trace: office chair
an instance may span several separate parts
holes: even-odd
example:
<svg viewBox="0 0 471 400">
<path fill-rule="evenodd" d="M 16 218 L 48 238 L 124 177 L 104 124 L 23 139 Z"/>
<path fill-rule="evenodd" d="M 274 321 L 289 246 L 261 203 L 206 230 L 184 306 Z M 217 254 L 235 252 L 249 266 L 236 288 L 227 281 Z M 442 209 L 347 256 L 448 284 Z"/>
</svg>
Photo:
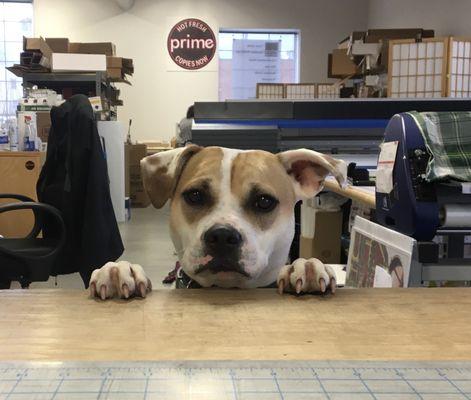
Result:
<svg viewBox="0 0 471 400">
<path fill-rule="evenodd" d="M 9 289 L 12 280 L 18 280 L 23 288 L 28 287 L 31 282 L 48 280 L 57 257 L 65 242 L 66 230 L 61 214 L 55 207 L 42 203 L 38 203 L 26 196 L 14 194 L 0 194 L 0 198 L 14 199 L 20 201 L 0 205 L 0 213 L 16 210 L 31 209 L 34 215 L 34 225 L 30 233 L 25 238 L 0 238 L 0 289 Z M 55 236 L 37 237 L 44 227 L 45 217 L 57 227 Z"/>
</svg>

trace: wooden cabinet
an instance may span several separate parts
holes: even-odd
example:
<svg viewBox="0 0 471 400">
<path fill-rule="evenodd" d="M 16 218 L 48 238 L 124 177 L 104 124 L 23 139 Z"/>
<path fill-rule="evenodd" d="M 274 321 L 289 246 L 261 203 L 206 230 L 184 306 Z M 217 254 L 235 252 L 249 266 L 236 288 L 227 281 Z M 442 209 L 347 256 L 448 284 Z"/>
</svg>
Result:
<svg viewBox="0 0 471 400">
<path fill-rule="evenodd" d="M 21 194 L 37 200 L 36 191 L 36 185 L 39 175 L 41 167 L 41 154 L 38 152 L 0 152 L 0 193 L 6 193 Z M 0 235 L 7 237 L 23 237 L 29 233 L 34 223 L 34 218 L 31 210 L 18 210 L 0 214 Z M 16 200 L 10 199 L 0 199 L 0 204 L 13 202 Z"/>
</svg>

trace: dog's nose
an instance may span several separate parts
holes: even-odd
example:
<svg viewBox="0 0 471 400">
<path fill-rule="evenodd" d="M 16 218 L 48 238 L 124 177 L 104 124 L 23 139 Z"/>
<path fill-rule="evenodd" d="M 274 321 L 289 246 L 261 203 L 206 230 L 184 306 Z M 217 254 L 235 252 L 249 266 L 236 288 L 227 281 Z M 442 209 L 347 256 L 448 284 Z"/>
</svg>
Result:
<svg viewBox="0 0 471 400">
<path fill-rule="evenodd" d="M 204 241 L 208 249 L 209 250 L 215 252 L 224 252 L 233 250 L 237 248 L 241 245 L 242 241 L 242 236 L 237 230 L 232 227 L 226 226 L 216 225 L 209 229 L 204 235 Z"/>
</svg>

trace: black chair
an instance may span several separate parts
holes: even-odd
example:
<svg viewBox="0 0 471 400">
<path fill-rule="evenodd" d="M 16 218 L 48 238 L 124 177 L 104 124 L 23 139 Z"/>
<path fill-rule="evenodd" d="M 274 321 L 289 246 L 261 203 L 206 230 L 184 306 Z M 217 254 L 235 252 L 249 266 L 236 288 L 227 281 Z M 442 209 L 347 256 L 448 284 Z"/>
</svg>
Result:
<svg viewBox="0 0 471 400">
<path fill-rule="evenodd" d="M 31 209 L 34 215 L 34 225 L 30 233 L 25 238 L 0 238 L 0 289 L 9 289 L 12 280 L 18 280 L 23 288 L 28 287 L 31 282 L 48 280 L 57 257 L 65 242 L 66 236 L 66 229 L 60 212 L 52 206 L 42 203 L 38 203 L 26 196 L 14 194 L 0 194 L 0 198 L 15 199 L 20 201 L 0 205 L 0 213 L 16 210 Z M 44 226 L 44 222 L 46 218 L 57 226 L 55 237 L 38 237 Z"/>
</svg>

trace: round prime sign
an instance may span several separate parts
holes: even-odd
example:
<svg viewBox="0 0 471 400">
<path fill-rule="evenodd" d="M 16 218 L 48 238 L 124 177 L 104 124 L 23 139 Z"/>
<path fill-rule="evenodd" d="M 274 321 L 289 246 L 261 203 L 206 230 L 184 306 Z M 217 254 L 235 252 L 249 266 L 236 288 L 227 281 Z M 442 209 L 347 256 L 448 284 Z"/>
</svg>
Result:
<svg viewBox="0 0 471 400">
<path fill-rule="evenodd" d="M 210 27 L 204 22 L 198 19 L 189 18 L 178 22 L 171 30 L 168 36 L 167 45 L 169 54 L 173 61 L 179 66 L 185 69 L 192 70 L 200 69 L 207 65 L 213 58 L 216 50 L 216 39 L 214 34 Z"/>
</svg>

